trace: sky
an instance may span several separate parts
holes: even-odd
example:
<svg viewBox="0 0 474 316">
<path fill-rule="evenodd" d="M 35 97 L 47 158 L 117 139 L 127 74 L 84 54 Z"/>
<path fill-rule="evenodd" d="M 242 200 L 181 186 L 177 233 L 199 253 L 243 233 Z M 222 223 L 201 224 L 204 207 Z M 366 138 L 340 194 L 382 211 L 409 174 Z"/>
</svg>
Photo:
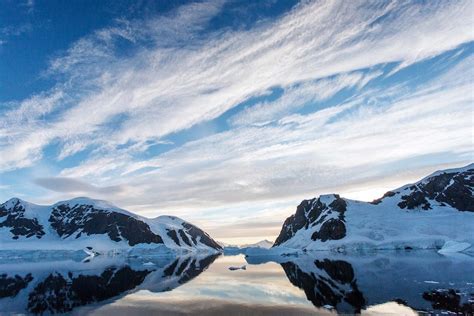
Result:
<svg viewBox="0 0 474 316">
<path fill-rule="evenodd" d="M 80 196 L 102 199 L 144 216 L 175 215 L 202 227 L 216 239 L 233 244 L 275 239 L 285 218 L 292 214 L 301 200 L 328 193 L 338 193 L 344 197 L 368 201 L 381 196 L 386 191 L 414 181 L 438 169 L 467 165 L 473 161 L 474 1 L 197 1 L 78 1 L 0 0 L 0 201 L 16 197 L 41 205 Z"/>
</svg>

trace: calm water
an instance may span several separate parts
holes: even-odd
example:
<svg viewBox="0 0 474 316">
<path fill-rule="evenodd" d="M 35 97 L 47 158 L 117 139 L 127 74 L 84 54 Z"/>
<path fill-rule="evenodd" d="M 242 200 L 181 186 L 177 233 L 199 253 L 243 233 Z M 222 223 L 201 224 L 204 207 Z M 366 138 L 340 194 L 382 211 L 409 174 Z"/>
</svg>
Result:
<svg viewBox="0 0 474 316">
<path fill-rule="evenodd" d="M 360 313 L 370 315 L 378 315 L 385 312 L 397 315 L 409 315 L 419 313 L 439 313 L 446 311 L 468 314 L 474 313 L 474 258 L 463 255 L 447 258 L 432 252 L 386 252 L 368 256 L 354 256 L 334 255 L 322 252 L 311 256 L 278 258 L 263 257 L 225 256 L 168 258 L 146 257 L 129 258 L 100 256 L 83 262 L 79 254 L 68 255 L 70 259 L 64 260 L 63 255 L 37 254 L 26 257 L 20 254 L 0 252 L 0 314 L 30 313 L 56 313 L 102 315 L 190 315 L 280 315 L 349 314 Z M 228 267 L 246 265 L 246 270 L 231 271 Z"/>
</svg>

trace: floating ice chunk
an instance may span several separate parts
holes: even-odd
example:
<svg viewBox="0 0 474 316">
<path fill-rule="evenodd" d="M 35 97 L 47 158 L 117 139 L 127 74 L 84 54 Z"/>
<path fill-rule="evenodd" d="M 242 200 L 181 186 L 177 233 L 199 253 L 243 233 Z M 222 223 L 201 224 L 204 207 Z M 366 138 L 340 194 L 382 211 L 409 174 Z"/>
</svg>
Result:
<svg viewBox="0 0 474 316">
<path fill-rule="evenodd" d="M 152 262 L 147 262 L 142 264 L 145 266 L 152 266 L 156 265 Z"/>
<path fill-rule="evenodd" d="M 83 250 L 88 256 L 92 258 L 93 257 L 94 257 L 98 255 L 100 255 L 100 253 L 94 250 L 92 247 L 89 246 L 83 249 Z"/>
<path fill-rule="evenodd" d="M 466 242 L 447 241 L 443 246 L 438 252 L 438 253 L 443 254 L 447 254 L 461 252 L 471 247 L 471 244 Z"/>
</svg>

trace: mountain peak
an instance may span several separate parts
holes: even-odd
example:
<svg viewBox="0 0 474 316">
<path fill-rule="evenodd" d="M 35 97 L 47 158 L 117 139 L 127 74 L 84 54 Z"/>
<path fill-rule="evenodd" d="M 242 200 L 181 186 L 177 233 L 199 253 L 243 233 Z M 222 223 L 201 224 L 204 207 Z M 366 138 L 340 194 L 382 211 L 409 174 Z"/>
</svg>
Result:
<svg viewBox="0 0 474 316">
<path fill-rule="evenodd" d="M 105 208 L 109 208 L 118 209 L 120 208 L 116 206 L 110 202 L 103 200 L 96 199 L 88 197 L 77 197 L 70 199 L 57 202 L 55 205 L 64 204 L 74 205 L 72 204 L 92 205 L 98 207 Z"/>
<path fill-rule="evenodd" d="M 468 171 L 474 169 L 474 163 L 471 163 L 467 165 L 462 167 L 452 168 L 448 169 L 444 169 L 438 170 L 427 176 L 418 182 L 422 182 L 423 181 L 442 174 L 449 173 L 460 173 Z"/>
<path fill-rule="evenodd" d="M 6 201 L 2 204 L 1 205 L 8 209 L 17 206 L 15 205 L 20 205 L 24 206 L 29 205 L 34 205 L 31 203 L 16 197 L 13 197 Z"/>
</svg>

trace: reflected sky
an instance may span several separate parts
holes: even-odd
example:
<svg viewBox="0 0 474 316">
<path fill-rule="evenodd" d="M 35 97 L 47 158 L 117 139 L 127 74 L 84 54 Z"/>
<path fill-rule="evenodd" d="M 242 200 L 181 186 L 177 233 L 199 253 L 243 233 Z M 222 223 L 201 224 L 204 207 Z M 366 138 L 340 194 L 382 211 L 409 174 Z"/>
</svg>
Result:
<svg viewBox="0 0 474 316">
<path fill-rule="evenodd" d="M 137 292 L 124 297 L 110 304 L 96 308 L 90 307 L 75 311 L 77 315 L 87 312 L 93 315 L 129 315 L 133 314 L 148 315 L 279 315 L 333 315 L 337 314 L 330 306 L 317 308 L 308 300 L 304 291 L 290 283 L 284 270 L 279 263 L 269 261 L 261 264 L 248 264 L 243 254 L 236 256 L 221 256 L 203 273 L 190 282 L 169 292 L 159 293 L 152 293 L 146 290 Z M 390 302 L 369 307 L 361 313 L 365 315 L 380 315 L 381 313 L 395 315 L 418 315 L 411 308 L 394 302 Z M 228 267 L 246 265 L 246 270 L 239 270 L 231 271 Z"/>
<path fill-rule="evenodd" d="M 171 312 L 174 308 L 187 310 L 202 307 L 214 306 L 217 312 L 223 306 L 232 307 L 253 308 L 247 305 L 262 304 L 262 313 L 266 314 L 263 306 L 268 305 L 273 307 L 284 306 L 288 309 L 296 309 L 314 314 L 314 306 L 306 298 L 305 293 L 290 284 L 280 264 L 274 262 L 258 265 L 248 265 L 243 255 L 239 256 L 221 256 L 212 264 L 206 272 L 201 274 L 192 281 L 172 291 L 157 294 L 146 291 L 140 291 L 127 296 L 108 306 L 95 310 L 98 314 L 107 313 L 111 307 L 114 311 L 117 307 L 141 308 L 145 305 L 150 305 L 145 309 L 163 308 Z M 229 266 L 240 266 L 247 264 L 246 270 L 228 270 Z"/>
</svg>

